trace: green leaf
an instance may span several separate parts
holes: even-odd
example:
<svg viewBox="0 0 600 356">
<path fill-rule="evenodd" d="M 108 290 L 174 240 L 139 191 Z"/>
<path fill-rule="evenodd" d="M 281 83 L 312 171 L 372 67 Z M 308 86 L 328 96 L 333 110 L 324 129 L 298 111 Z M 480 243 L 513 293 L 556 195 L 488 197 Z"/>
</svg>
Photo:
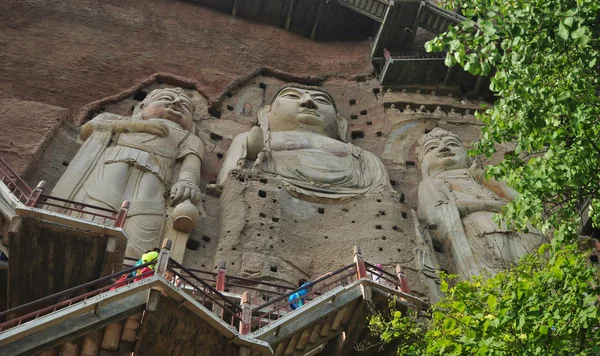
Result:
<svg viewBox="0 0 600 356">
<path fill-rule="evenodd" d="M 497 307 L 498 301 L 497 297 L 491 294 L 488 296 L 487 303 L 490 309 L 490 311 L 495 312 Z"/>
<path fill-rule="evenodd" d="M 562 23 L 559 24 L 558 33 L 559 37 L 560 37 L 565 40 L 569 38 L 569 31 L 567 27 Z"/>
</svg>

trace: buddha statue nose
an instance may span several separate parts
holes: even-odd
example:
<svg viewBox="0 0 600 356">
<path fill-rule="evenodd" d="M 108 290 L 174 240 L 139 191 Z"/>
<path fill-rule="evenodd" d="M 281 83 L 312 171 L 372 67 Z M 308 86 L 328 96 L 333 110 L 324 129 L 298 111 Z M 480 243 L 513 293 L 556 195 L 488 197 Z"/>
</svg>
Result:
<svg viewBox="0 0 600 356">
<path fill-rule="evenodd" d="M 179 98 L 176 98 L 176 99 L 172 101 L 170 105 L 175 108 L 181 108 L 181 102 Z"/>
<path fill-rule="evenodd" d="M 439 149 L 439 152 L 449 152 L 450 150 L 448 146 L 444 145 Z"/>
<path fill-rule="evenodd" d="M 302 101 L 300 105 L 302 107 L 312 109 L 316 109 L 317 107 L 316 103 L 314 101 L 310 96 L 306 95 L 307 96 L 304 96 Z"/>
</svg>

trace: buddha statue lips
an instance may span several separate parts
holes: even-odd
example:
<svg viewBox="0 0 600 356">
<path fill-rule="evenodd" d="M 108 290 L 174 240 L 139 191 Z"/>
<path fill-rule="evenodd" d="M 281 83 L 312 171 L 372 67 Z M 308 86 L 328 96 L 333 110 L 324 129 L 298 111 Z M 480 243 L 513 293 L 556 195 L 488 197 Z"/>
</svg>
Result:
<svg viewBox="0 0 600 356">
<path fill-rule="evenodd" d="M 264 106 L 258 113 L 260 128 L 254 129 L 250 132 L 236 137 L 228 152 L 218 178 L 218 183 L 223 185 L 230 171 L 234 169 L 249 168 L 278 176 L 285 182 L 288 189 L 300 194 L 331 198 L 349 197 L 359 194 L 391 189 L 386 169 L 376 156 L 346 142 L 347 122 L 339 116 L 333 98 L 321 88 L 291 84 L 283 87 L 276 96 L 271 105 Z"/>
</svg>

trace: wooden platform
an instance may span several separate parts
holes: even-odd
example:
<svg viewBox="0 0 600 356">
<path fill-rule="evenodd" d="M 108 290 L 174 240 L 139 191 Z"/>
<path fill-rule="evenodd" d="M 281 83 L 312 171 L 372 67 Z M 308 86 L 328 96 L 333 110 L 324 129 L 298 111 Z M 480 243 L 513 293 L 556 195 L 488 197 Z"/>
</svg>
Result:
<svg viewBox="0 0 600 356">
<path fill-rule="evenodd" d="M 12 219 L 9 231 L 9 243 L 10 249 L 8 287 L 8 299 L 10 308 L 74 287 L 110 274 L 121 269 L 127 241 L 126 237 L 121 229 L 109 227 L 68 216 L 34 208 L 23 207 L 17 209 L 17 216 Z"/>
</svg>

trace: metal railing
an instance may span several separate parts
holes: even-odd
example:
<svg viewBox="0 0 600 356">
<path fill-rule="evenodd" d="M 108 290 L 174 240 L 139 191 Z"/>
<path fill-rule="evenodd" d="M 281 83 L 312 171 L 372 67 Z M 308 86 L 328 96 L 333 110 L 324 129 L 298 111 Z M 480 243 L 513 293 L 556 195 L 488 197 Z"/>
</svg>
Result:
<svg viewBox="0 0 600 356">
<path fill-rule="evenodd" d="M 16 198 L 23 203 L 26 203 L 28 199 L 31 195 L 33 191 L 4 159 L 0 156 L 0 179 L 7 187 Z"/>
<path fill-rule="evenodd" d="M 258 329 L 269 324 L 274 321 L 298 308 L 291 305 L 300 303 L 306 304 L 327 292 L 339 286 L 347 285 L 357 280 L 357 274 L 356 265 L 352 263 L 337 270 L 326 274 L 291 291 L 260 305 L 257 306 L 252 309 L 252 329 Z M 291 297 L 297 293 L 301 293 L 302 290 L 307 293 L 301 296 Z"/>
<path fill-rule="evenodd" d="M 0 320 L 7 318 L 11 319 L 0 324 L 0 332 L 4 331 L 8 329 L 36 319 L 43 316 L 85 300 L 91 297 L 107 291 L 150 276 L 154 274 L 154 271 L 148 271 L 134 277 L 122 278 L 132 272 L 140 271 L 144 268 L 156 264 L 156 260 L 150 262 L 115 273 L 51 295 L 13 308 L 0 313 Z M 35 310 L 20 316 L 15 316 L 21 313 L 30 310 Z M 91 291 L 88 290 L 91 288 L 96 288 Z"/>
<path fill-rule="evenodd" d="M 171 272 L 173 276 L 167 278 L 167 281 L 175 285 L 175 279 L 178 277 L 185 285 L 193 288 L 195 292 L 200 293 L 199 301 L 205 306 L 212 307 L 214 312 L 216 307 L 220 308 L 225 313 L 218 313 L 223 320 L 227 321 L 231 326 L 236 327 L 241 321 L 241 307 L 230 300 L 219 291 L 201 278 L 197 276 L 191 271 L 176 261 L 170 258 L 168 264 L 167 271 Z M 181 274 L 181 271 L 186 272 Z"/>
</svg>

